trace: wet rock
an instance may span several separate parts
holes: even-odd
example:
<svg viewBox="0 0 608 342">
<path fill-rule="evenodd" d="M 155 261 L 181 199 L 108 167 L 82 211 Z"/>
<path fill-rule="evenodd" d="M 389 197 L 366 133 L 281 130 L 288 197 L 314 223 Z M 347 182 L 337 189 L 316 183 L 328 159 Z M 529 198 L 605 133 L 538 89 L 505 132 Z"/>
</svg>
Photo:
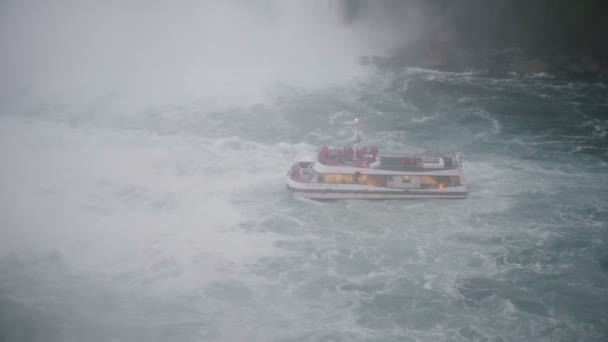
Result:
<svg viewBox="0 0 608 342">
<path fill-rule="evenodd" d="M 608 79 L 608 65 L 603 65 L 605 66 L 600 67 L 600 69 L 598 73 L 598 77 L 605 79 Z"/>
<path fill-rule="evenodd" d="M 585 70 L 583 66 L 579 61 L 575 60 L 574 60 L 570 62 L 566 68 L 566 72 L 567 71 L 571 73 L 580 74 L 584 72 Z"/>
<path fill-rule="evenodd" d="M 463 57 L 466 59 L 467 69 L 472 70 L 483 70 L 491 72 L 498 72 L 505 73 L 511 71 L 511 64 L 514 58 L 507 51 L 492 49 L 483 49 L 485 50 L 474 51 L 470 51 Z"/>
<path fill-rule="evenodd" d="M 591 73 L 595 73 L 599 72 L 600 68 L 600 65 L 598 61 L 594 58 L 590 56 L 582 56 L 580 60 L 582 66 L 585 72 Z"/>
<path fill-rule="evenodd" d="M 539 73 L 547 71 L 549 64 L 539 59 L 515 59 L 511 65 L 511 69 L 513 72 L 525 74 Z"/>
<path fill-rule="evenodd" d="M 558 54 L 553 60 L 553 66 L 558 69 L 565 69 L 571 59 L 571 57 L 567 55 L 563 54 Z"/>
</svg>

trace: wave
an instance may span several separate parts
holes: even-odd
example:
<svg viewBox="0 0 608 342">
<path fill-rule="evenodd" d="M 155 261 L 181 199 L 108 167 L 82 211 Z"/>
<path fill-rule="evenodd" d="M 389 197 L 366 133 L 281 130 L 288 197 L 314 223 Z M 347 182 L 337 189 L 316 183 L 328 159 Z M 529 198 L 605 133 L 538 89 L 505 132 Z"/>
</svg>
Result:
<svg viewBox="0 0 608 342">
<path fill-rule="evenodd" d="M 438 114 L 433 114 L 435 115 L 419 117 L 415 118 L 412 118 L 411 121 L 415 123 L 423 123 L 429 121 L 434 120 L 438 118 Z"/>
<path fill-rule="evenodd" d="M 495 118 L 490 115 L 487 111 L 480 109 L 476 109 L 471 112 L 472 114 L 477 116 L 488 121 L 491 124 L 492 128 L 492 133 L 495 134 L 499 134 L 501 131 L 501 127 L 502 127 L 499 121 Z"/>
</svg>

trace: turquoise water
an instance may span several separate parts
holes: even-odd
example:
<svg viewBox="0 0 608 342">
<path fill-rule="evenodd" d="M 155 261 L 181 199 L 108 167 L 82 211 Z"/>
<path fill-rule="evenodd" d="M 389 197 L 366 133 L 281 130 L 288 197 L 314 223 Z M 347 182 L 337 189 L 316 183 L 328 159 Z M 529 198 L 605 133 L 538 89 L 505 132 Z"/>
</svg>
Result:
<svg viewBox="0 0 608 342">
<path fill-rule="evenodd" d="M 608 86 L 602 83 L 561 80 L 543 74 L 532 77 L 406 69 L 389 73 L 371 72 L 347 82 L 325 86 L 303 87 L 279 85 L 268 91 L 266 100 L 245 104 L 200 98 L 123 114 L 112 112 L 113 97 L 97 99 L 78 107 L 60 102 L 4 105 L 0 118 L 0 233 L 0 341 L 167 341 L 605 341 L 608 335 Z M 350 120 L 358 115 L 364 123 L 367 142 L 388 150 L 454 150 L 462 152 L 470 195 L 466 200 L 345 201 L 319 202 L 296 199 L 284 188 L 284 174 L 296 156 L 314 155 L 323 144 L 340 145 L 350 140 Z"/>
</svg>

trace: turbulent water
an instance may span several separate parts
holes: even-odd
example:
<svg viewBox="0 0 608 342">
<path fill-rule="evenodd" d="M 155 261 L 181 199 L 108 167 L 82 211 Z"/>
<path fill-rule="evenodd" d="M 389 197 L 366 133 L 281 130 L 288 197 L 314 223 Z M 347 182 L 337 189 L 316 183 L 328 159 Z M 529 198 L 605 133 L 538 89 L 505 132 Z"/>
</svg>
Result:
<svg viewBox="0 0 608 342">
<path fill-rule="evenodd" d="M 243 83 L 222 83 L 221 97 L 201 93 L 167 105 L 125 106 L 125 97 L 96 90 L 74 98 L 67 95 L 44 99 L 26 90 L 2 101 L 0 119 L 0 341 L 590 341 L 605 341 L 608 337 L 608 90 L 607 84 L 555 79 L 548 75 L 496 75 L 482 72 L 450 73 L 410 68 L 387 73 L 347 66 L 331 78 L 309 78 L 306 71 L 247 90 L 247 100 L 242 100 Z M 358 115 L 365 124 L 366 140 L 385 151 L 453 150 L 462 151 L 470 196 L 463 200 L 344 201 L 318 202 L 295 198 L 284 188 L 285 174 L 295 157 L 313 155 L 324 144 L 339 146 L 351 140 L 350 122 Z M 264 93 L 252 101 L 249 90 Z M 230 84 L 241 87 L 232 94 Z"/>
</svg>

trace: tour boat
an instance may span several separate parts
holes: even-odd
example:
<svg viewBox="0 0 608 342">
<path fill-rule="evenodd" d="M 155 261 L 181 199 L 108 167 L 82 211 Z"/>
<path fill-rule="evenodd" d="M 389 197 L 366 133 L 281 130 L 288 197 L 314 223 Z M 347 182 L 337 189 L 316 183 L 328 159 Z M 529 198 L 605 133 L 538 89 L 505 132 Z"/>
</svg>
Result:
<svg viewBox="0 0 608 342">
<path fill-rule="evenodd" d="M 465 198 L 467 194 L 462 165 L 462 156 L 456 153 L 430 153 L 382 154 L 377 147 L 361 146 L 362 132 L 360 121 L 355 118 L 353 146 L 338 148 L 323 147 L 316 159 L 296 161 L 287 173 L 287 188 L 300 195 L 312 199 L 394 199 L 417 198 Z"/>
</svg>

